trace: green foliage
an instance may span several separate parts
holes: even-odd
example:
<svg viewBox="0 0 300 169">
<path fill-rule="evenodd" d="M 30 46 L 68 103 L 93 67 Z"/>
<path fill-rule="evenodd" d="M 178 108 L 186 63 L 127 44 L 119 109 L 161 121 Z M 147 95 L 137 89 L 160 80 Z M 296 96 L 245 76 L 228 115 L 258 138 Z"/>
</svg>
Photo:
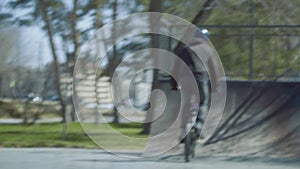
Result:
<svg viewBox="0 0 300 169">
<path fill-rule="evenodd" d="M 247 78 L 249 71 L 249 57 L 251 57 L 250 51 L 253 52 L 253 66 L 255 79 L 274 79 L 280 74 L 286 70 L 291 68 L 295 72 L 299 71 L 299 46 L 300 42 L 298 36 L 300 33 L 300 28 L 274 27 L 269 26 L 275 25 L 296 25 L 300 22 L 298 17 L 291 17 L 296 15 L 300 15 L 300 11 L 292 6 L 294 6 L 300 2 L 294 0 L 286 2 L 276 0 L 271 2 L 262 0 L 251 1 L 247 0 L 241 1 L 228 0 L 224 1 L 217 1 L 217 4 L 208 20 L 204 23 L 200 23 L 200 26 L 205 25 L 217 25 L 214 27 L 208 27 L 211 34 L 210 38 L 220 56 L 225 68 L 225 73 L 229 76 L 237 76 L 234 78 Z M 247 25 L 270 25 L 267 27 L 247 27 Z M 232 25 L 227 27 L 218 27 L 221 25 Z M 253 51 L 250 47 L 251 42 L 253 45 Z M 253 38 L 253 44 L 251 41 L 251 35 Z"/>
<path fill-rule="evenodd" d="M 296 0 L 285 1 L 279 0 L 268 1 L 264 0 L 225 0 L 221 1 L 215 1 L 212 12 L 208 17 L 205 23 L 199 23 L 199 27 L 206 25 L 234 25 L 226 28 L 212 27 L 208 27 L 211 34 L 211 40 L 215 46 L 220 56 L 225 68 L 226 73 L 230 75 L 246 77 L 249 73 L 249 64 L 251 36 L 253 36 L 253 41 L 254 73 L 259 79 L 260 75 L 270 77 L 274 77 L 279 74 L 285 69 L 290 68 L 299 71 L 299 38 L 295 38 L 300 34 L 300 28 L 286 28 L 280 27 L 268 28 L 254 27 L 256 28 L 244 27 L 234 27 L 238 25 L 295 25 L 300 23 L 300 10 L 296 7 L 300 5 L 300 1 Z M 78 28 L 80 45 L 96 30 L 96 20 L 99 19 L 100 25 L 110 22 L 112 19 L 114 1 L 104 0 L 89 0 L 87 1 L 79 1 L 77 13 L 78 21 L 85 24 L 84 28 Z M 61 36 L 65 44 L 72 43 L 71 18 L 72 9 L 69 8 L 66 1 L 56 0 L 44 0 L 48 11 L 48 15 L 51 16 L 51 26 L 55 35 Z M 175 15 L 191 21 L 201 9 L 206 0 L 191 0 L 187 1 L 177 0 L 164 0 L 162 4 L 162 12 Z M 39 22 L 40 15 L 37 1 L 31 0 L 12 0 L 9 4 L 14 9 L 33 9 L 23 17 L 15 19 L 22 25 L 29 25 L 34 22 Z M 133 0 L 131 1 L 118 1 L 117 17 L 137 12 L 144 12 L 149 10 L 150 0 Z M 11 14 L 3 14 L 3 18 L 11 17 Z M 121 31 L 125 31 L 126 23 L 125 26 L 120 26 Z M 125 48 L 130 51 L 130 48 Z"/>
<path fill-rule="evenodd" d="M 99 148 L 87 135 L 83 130 L 79 123 L 68 123 L 67 130 L 66 139 L 62 140 L 61 130 L 63 124 L 57 123 L 50 124 L 35 124 L 31 126 L 15 125 L 0 125 L 0 146 L 7 147 L 64 147 L 87 148 Z M 138 135 L 141 130 L 141 124 L 131 123 L 126 124 L 113 124 L 112 127 L 121 133 L 128 136 L 145 138 L 145 135 Z M 113 140 L 108 134 L 107 137 L 101 137 L 107 144 L 111 148 L 122 148 L 122 140 Z M 87 124 L 91 127 L 97 127 L 99 132 L 107 133 L 107 126 L 103 125 Z M 135 149 L 143 149 L 145 144 L 140 142 L 132 142 L 130 148 Z"/>
</svg>

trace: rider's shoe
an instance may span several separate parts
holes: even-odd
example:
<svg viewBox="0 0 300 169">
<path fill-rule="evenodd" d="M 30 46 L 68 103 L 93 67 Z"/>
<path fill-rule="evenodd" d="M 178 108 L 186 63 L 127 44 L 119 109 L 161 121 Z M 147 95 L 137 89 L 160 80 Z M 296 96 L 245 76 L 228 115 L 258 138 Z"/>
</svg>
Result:
<svg viewBox="0 0 300 169">
<path fill-rule="evenodd" d="M 199 138 L 197 139 L 203 140 L 205 137 L 203 135 L 199 134 Z"/>
</svg>

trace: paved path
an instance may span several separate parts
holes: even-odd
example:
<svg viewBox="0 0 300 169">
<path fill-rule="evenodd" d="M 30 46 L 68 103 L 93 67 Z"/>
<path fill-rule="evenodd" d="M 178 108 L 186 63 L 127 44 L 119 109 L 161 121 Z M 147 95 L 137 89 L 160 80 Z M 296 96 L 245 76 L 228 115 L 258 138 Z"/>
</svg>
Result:
<svg viewBox="0 0 300 169">
<path fill-rule="evenodd" d="M 0 168 L 3 169 L 72 169 L 147 169 L 197 169 L 268 169 L 288 169 L 299 168 L 299 163 L 288 163 L 270 162 L 264 162 L 256 160 L 238 160 L 232 161 L 218 158 L 200 158 L 194 159 L 189 163 L 184 163 L 182 156 L 176 156 L 168 158 L 160 158 L 136 159 L 124 158 L 113 155 L 101 150 L 71 149 L 65 149 L 55 148 L 51 149 L 47 148 L 19 148 L 15 149 L 3 148 L 0 151 Z M 124 155 L 131 153 L 123 152 Z M 130 152 L 134 154 L 138 152 Z"/>
<path fill-rule="evenodd" d="M 12 118 L 1 118 L 0 120 L 0 124 L 18 124 L 22 123 L 23 120 L 22 119 Z M 60 122 L 63 120 L 60 118 L 49 118 L 45 119 L 38 119 L 37 118 L 36 123 L 53 123 Z M 29 123 L 31 120 L 32 119 L 29 119 Z"/>
<path fill-rule="evenodd" d="M 119 121 L 122 123 L 128 123 L 132 121 L 143 121 L 144 119 L 144 117 L 138 116 L 128 116 L 128 118 L 125 118 L 121 116 L 119 116 Z M 0 118 L 0 124 L 18 124 L 22 123 L 22 119 L 12 118 Z M 62 120 L 62 118 L 46 118 L 44 119 L 37 119 L 35 123 L 54 123 L 61 122 Z M 105 116 L 105 122 L 103 119 L 99 119 L 99 123 L 105 123 L 113 121 L 113 117 L 109 116 Z M 93 118 L 88 118 L 90 119 L 85 119 L 85 122 L 90 123 L 94 123 L 95 121 L 95 119 Z M 32 119 L 29 119 L 29 123 L 31 120 Z"/>
</svg>

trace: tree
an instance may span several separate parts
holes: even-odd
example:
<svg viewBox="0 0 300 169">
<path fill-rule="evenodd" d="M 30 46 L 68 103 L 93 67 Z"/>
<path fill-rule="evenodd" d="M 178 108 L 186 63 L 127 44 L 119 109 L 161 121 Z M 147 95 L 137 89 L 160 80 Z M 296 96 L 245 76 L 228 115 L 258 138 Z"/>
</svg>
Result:
<svg viewBox="0 0 300 169">
<path fill-rule="evenodd" d="M 17 9 L 23 8 L 30 9 L 31 11 L 23 16 L 24 18 L 23 20 L 21 15 L 20 19 L 19 17 L 14 20 L 19 24 L 24 25 L 25 22 L 27 26 L 33 24 L 31 23 L 36 23 L 36 21 L 40 18 L 41 18 L 45 25 L 45 27 L 49 40 L 53 61 L 55 76 L 55 84 L 61 107 L 62 118 L 63 118 L 62 122 L 66 122 L 65 111 L 65 104 L 62 93 L 61 88 L 60 74 L 58 58 L 56 51 L 56 48 L 54 40 L 53 22 L 54 22 L 50 16 L 54 16 L 56 15 L 58 10 L 63 4 L 61 1 L 57 0 L 52 1 L 44 0 L 25 0 L 27 1 L 19 0 L 9 1 L 10 6 L 14 9 L 19 8 Z"/>
<path fill-rule="evenodd" d="M 299 5 L 299 1 L 289 1 L 287 4 L 277 0 L 270 2 L 264 0 L 252 1 L 247 0 L 243 1 L 225 0 L 227 1 L 217 1 L 214 11 L 208 19 L 203 23 L 198 24 L 201 25 L 216 25 L 208 28 L 211 33 L 211 40 L 215 46 L 221 58 L 227 75 L 233 78 L 244 79 L 250 77 L 251 71 L 255 79 L 271 79 L 282 73 L 288 67 L 295 68 L 297 55 L 296 45 L 298 44 L 293 37 L 293 34 L 298 34 L 300 29 L 296 28 L 272 27 L 272 25 L 292 25 L 299 22 L 299 18 L 291 16 L 299 15 L 299 10 L 296 10 L 293 6 Z M 251 27 L 251 25 L 268 25 L 268 27 Z M 228 25 L 228 27 L 217 26 L 219 25 Z M 249 63 L 252 57 L 252 64 Z M 290 61 L 294 59 L 294 63 Z M 265 47 L 267 43 L 268 48 Z M 279 11 L 276 9 L 282 9 Z"/>
<path fill-rule="evenodd" d="M 148 111 L 146 114 L 145 122 L 143 125 L 143 129 L 141 133 L 142 134 L 148 134 L 150 133 L 151 121 L 152 117 L 153 119 L 153 115 L 151 111 Z M 163 1 L 161 0 L 152 0 L 150 3 L 149 12 L 162 12 L 162 7 Z M 154 71 L 153 69 L 153 77 L 152 90 L 158 88 L 158 76 L 159 72 L 156 68 Z M 154 48 L 158 48 L 159 46 L 159 36 L 154 34 L 152 34 L 151 37 L 151 47 Z M 158 29 L 159 29 L 159 25 L 157 24 L 160 18 L 150 18 L 150 21 L 148 22 L 154 22 L 150 24 L 152 25 L 151 29 L 154 31 Z M 155 55 L 155 53 L 151 53 L 151 55 Z M 156 32 L 158 32 L 157 30 Z M 155 63 L 155 60 L 154 61 Z"/>
<path fill-rule="evenodd" d="M 5 89 L 2 91 L 2 87 L 6 87 L 1 85 L 5 83 L 15 83 L 13 82 L 8 82 L 9 78 L 8 79 L 7 74 L 11 74 L 7 71 L 15 71 L 12 69 L 13 63 L 13 62 L 12 58 L 14 54 L 15 49 L 15 45 L 17 42 L 17 37 L 19 33 L 19 30 L 15 27 L 12 25 L 7 26 L 7 24 L 4 25 L 0 20 L 0 49 L 1 53 L 0 58 L 1 58 L 0 67 L 0 94 L 3 98 L 3 94 L 2 92 L 6 90 Z"/>
<path fill-rule="evenodd" d="M 112 51 L 113 52 L 112 57 L 110 57 L 108 65 L 109 75 L 111 77 L 112 77 L 115 70 L 117 66 L 120 61 L 117 50 L 116 45 L 114 45 Z M 112 19 L 113 21 L 117 19 L 118 10 L 117 12 L 118 6 L 118 0 L 114 0 L 112 5 L 113 7 L 112 11 L 113 11 Z M 115 106 L 114 105 L 113 112 L 113 123 L 119 123 L 119 117 L 118 112 Z M 115 44 L 117 33 L 117 29 L 115 24 L 114 24 L 112 29 L 112 40 L 113 44 Z"/>
<path fill-rule="evenodd" d="M 48 13 L 46 5 L 44 1 L 45 0 L 39 0 L 38 3 L 42 16 L 43 20 L 45 23 L 46 28 L 48 36 L 52 54 L 53 60 L 54 69 L 55 73 L 55 84 L 57 89 L 57 93 L 59 97 L 60 104 L 62 109 L 62 116 L 64 124 L 66 122 L 65 107 L 65 102 L 64 102 L 60 87 L 61 87 L 60 76 L 59 66 L 58 59 L 56 52 L 56 49 L 53 37 L 54 37 L 51 27 L 51 21 L 48 15 Z"/>
</svg>

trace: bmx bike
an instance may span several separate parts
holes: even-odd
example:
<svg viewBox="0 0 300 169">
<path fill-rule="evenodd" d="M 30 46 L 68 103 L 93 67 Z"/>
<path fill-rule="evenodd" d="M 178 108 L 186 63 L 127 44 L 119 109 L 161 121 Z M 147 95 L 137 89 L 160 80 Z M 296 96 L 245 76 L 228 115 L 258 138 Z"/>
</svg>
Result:
<svg viewBox="0 0 300 169">
<path fill-rule="evenodd" d="M 187 130 L 188 130 L 184 140 L 184 156 L 185 162 L 189 162 L 191 157 L 195 157 L 195 153 L 196 143 L 197 141 L 200 137 L 200 129 L 197 125 L 197 123 L 194 123 L 193 125 L 192 121 L 191 121 L 187 123 Z"/>
</svg>

